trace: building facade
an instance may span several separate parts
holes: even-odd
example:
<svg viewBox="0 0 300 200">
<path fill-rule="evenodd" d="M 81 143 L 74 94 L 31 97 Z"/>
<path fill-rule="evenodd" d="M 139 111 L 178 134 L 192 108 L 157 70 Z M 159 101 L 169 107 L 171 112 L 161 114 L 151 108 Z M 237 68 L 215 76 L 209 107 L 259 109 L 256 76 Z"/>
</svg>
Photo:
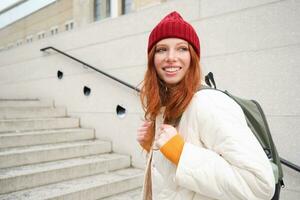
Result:
<svg viewBox="0 0 300 200">
<path fill-rule="evenodd" d="M 46 37 L 52 37 L 60 33 L 82 27 L 88 24 L 109 18 L 117 17 L 137 11 L 155 5 L 165 2 L 167 0 L 56 0 L 42 8 L 23 18 L 0 29 L 0 50 L 5 50 L 13 48 L 42 39 Z M 3 12 L 6 12 L 19 6 L 21 6 L 28 1 L 21 1 Z"/>
</svg>

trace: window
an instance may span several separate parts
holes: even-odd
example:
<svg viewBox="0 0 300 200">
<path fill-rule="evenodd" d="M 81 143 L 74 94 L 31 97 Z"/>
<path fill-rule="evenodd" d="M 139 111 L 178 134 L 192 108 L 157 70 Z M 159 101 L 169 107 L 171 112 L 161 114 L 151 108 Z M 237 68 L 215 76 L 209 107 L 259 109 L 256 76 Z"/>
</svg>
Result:
<svg viewBox="0 0 300 200">
<path fill-rule="evenodd" d="M 26 38 L 26 42 L 29 43 L 33 42 L 33 36 L 31 36 L 33 35 L 29 36 Z"/>
<path fill-rule="evenodd" d="M 122 0 L 122 14 L 126 14 L 131 12 L 132 10 L 132 0 Z"/>
<path fill-rule="evenodd" d="M 46 38 L 45 37 L 45 32 L 43 31 L 41 33 L 40 31 L 37 35 L 39 40 L 40 39 Z"/>
<path fill-rule="evenodd" d="M 110 11 L 111 7 L 111 3 L 110 0 L 95 0 L 94 3 L 94 17 L 95 21 L 97 21 L 103 19 L 104 19 L 111 16 L 111 12 Z"/>
<path fill-rule="evenodd" d="M 70 30 L 74 29 L 74 22 L 73 21 L 69 21 L 65 23 L 65 29 L 66 31 L 70 31 Z"/>
<path fill-rule="evenodd" d="M 74 27 L 74 22 L 70 22 L 69 27 L 70 25 L 70 29 L 71 31 Z"/>
<path fill-rule="evenodd" d="M 21 46 L 23 42 L 22 40 L 19 40 L 16 42 L 16 46 Z"/>
<path fill-rule="evenodd" d="M 57 27 L 52 27 L 50 30 L 50 32 L 51 36 L 56 35 L 58 32 L 58 27 L 56 26 Z"/>
<path fill-rule="evenodd" d="M 69 24 L 66 24 L 65 26 L 65 30 L 68 31 L 69 31 Z"/>
</svg>

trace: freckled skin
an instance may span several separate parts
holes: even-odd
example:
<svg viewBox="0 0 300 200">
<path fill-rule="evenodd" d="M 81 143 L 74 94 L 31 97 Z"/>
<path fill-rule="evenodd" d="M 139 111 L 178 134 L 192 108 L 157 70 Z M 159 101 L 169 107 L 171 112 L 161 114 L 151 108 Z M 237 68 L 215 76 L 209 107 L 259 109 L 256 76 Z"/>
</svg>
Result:
<svg viewBox="0 0 300 200">
<path fill-rule="evenodd" d="M 185 75 L 190 65 L 191 60 L 191 56 L 189 50 L 188 43 L 184 40 L 177 38 L 168 38 L 160 41 L 156 44 L 156 48 L 155 52 L 154 61 L 155 67 L 159 77 L 168 85 L 175 85 L 181 81 Z"/>
</svg>

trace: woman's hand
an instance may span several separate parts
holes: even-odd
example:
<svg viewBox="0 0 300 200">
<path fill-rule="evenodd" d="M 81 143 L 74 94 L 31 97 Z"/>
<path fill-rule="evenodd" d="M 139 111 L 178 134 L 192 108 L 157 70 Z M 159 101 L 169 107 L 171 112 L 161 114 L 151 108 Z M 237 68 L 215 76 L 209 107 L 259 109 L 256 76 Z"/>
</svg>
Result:
<svg viewBox="0 0 300 200">
<path fill-rule="evenodd" d="M 165 144 L 172 138 L 177 134 L 177 130 L 172 126 L 167 124 L 162 124 L 161 127 L 160 127 L 156 137 L 155 138 L 155 147 L 159 149 Z"/>
<path fill-rule="evenodd" d="M 160 128 L 155 138 L 155 142 L 154 144 L 157 149 L 159 149 L 162 154 L 169 160 L 176 165 L 178 165 L 184 145 L 184 141 L 182 137 L 178 134 L 176 129 L 172 126 L 171 125 L 163 124 Z"/>
<path fill-rule="evenodd" d="M 138 129 L 137 134 L 137 140 L 142 147 L 146 150 L 149 151 L 151 147 L 151 143 L 153 138 L 153 134 L 152 136 L 148 131 L 148 129 L 152 124 L 153 123 L 149 121 L 145 121 Z"/>
</svg>

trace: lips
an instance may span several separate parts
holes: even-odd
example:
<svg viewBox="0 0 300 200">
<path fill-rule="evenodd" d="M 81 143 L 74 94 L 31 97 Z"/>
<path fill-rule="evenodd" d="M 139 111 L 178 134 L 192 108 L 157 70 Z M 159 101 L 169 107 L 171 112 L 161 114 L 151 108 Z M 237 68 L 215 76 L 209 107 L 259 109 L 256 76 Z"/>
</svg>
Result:
<svg viewBox="0 0 300 200">
<path fill-rule="evenodd" d="M 182 67 L 176 66 L 169 66 L 161 68 L 166 72 L 169 73 L 175 73 L 179 71 L 181 68 L 182 70 Z"/>
</svg>

